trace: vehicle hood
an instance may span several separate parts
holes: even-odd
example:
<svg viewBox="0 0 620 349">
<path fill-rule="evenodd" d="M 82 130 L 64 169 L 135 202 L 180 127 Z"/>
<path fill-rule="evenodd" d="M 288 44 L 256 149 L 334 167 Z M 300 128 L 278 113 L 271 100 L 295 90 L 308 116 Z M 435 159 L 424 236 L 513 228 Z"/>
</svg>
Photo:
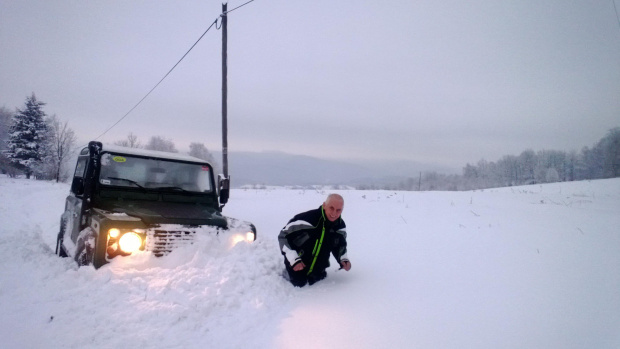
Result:
<svg viewBox="0 0 620 349">
<path fill-rule="evenodd" d="M 208 225 L 226 228 L 227 224 L 226 219 L 217 211 L 211 207 L 193 203 L 171 203 L 158 201 L 154 202 L 131 202 L 115 203 L 110 207 L 105 208 L 114 213 L 123 213 L 127 215 L 139 218 L 145 223 L 150 225 L 155 224 L 170 224 L 193 225 Z"/>
</svg>

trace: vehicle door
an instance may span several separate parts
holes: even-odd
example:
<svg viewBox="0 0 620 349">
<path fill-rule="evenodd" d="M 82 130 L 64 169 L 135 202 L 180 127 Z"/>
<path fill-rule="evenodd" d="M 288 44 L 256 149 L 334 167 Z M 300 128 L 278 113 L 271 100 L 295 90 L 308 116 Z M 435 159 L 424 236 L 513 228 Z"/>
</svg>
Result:
<svg viewBox="0 0 620 349">
<path fill-rule="evenodd" d="M 67 225 L 65 231 L 65 239 L 68 234 L 71 240 L 74 244 L 80 231 L 81 221 L 81 212 L 84 190 L 84 178 L 85 172 L 88 162 L 88 157 L 80 157 L 78 160 L 75 171 L 70 194 L 66 199 L 64 218 Z"/>
</svg>

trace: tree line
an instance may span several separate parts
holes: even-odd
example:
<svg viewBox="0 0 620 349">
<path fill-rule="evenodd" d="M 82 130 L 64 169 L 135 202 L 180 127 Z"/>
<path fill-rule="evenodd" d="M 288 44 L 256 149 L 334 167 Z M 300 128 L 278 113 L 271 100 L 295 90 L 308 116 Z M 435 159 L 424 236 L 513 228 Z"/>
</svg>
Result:
<svg viewBox="0 0 620 349">
<path fill-rule="evenodd" d="M 34 94 L 26 98 L 24 108 L 17 108 L 14 113 L 5 107 L 0 107 L 0 172 L 11 177 L 15 177 L 22 174 L 27 178 L 46 180 L 66 181 L 70 178 L 74 163 L 69 163 L 76 155 L 80 148 L 74 131 L 69 127 L 68 122 L 61 121 L 56 115 L 48 116 L 42 108 L 46 103 L 39 101 Z M 113 142 L 120 146 L 171 152 L 178 152 L 175 145 L 171 140 L 158 136 L 152 136 L 144 146 L 134 134 L 130 133 L 127 138 Z M 219 166 L 205 144 L 195 142 L 190 144 L 189 155 L 208 161 L 215 167 Z"/>
<path fill-rule="evenodd" d="M 131 131 L 125 139 L 118 140 L 114 142 L 115 145 L 132 148 L 138 148 L 175 153 L 179 153 L 173 141 L 160 136 L 152 136 L 147 143 L 143 145 L 136 135 L 135 136 Z M 215 158 L 204 144 L 205 143 L 193 142 L 189 146 L 189 150 L 188 155 L 207 161 L 214 167 L 214 172 L 219 174 L 219 164 Z"/>
<path fill-rule="evenodd" d="M 536 152 L 530 149 L 524 151 L 519 155 L 506 155 L 496 161 L 489 162 L 483 159 L 474 164 L 466 164 L 461 175 L 448 175 L 435 172 L 420 173 L 391 185 L 360 185 L 355 188 L 362 190 L 373 189 L 404 190 L 469 190 L 530 184 L 620 177 L 620 126 L 608 131 L 606 135 L 591 147 L 584 147 L 580 152 L 572 151 L 543 150 Z M 38 100 L 34 93 L 26 99 L 24 107 L 13 112 L 4 107 L 0 107 L 0 172 L 13 177 L 23 174 L 29 179 L 32 175 L 37 179 L 64 181 L 70 178 L 74 163 L 68 163 L 77 153 L 75 132 L 55 115 L 47 116 L 43 109 L 44 103 Z M 130 133 L 125 139 L 119 140 L 113 143 L 120 146 L 171 152 L 178 152 L 173 141 L 160 136 L 153 136 L 143 145 L 136 135 Z M 204 144 L 195 142 L 190 144 L 189 155 L 209 161 L 215 168 L 216 174 L 220 171 L 218 163 Z"/>
<path fill-rule="evenodd" d="M 587 180 L 620 177 L 620 126 L 608 131 L 606 135 L 591 147 L 584 147 L 580 152 L 574 151 L 543 150 L 536 152 L 530 149 L 524 151 L 519 155 L 505 155 L 499 160 L 490 162 L 482 159 L 475 164 L 466 164 L 461 175 L 447 175 L 434 172 L 421 173 L 417 176 L 408 178 L 393 185 L 387 185 L 380 189 L 399 190 L 447 190 L 451 191 L 480 189 L 521 185 L 567 181 Z M 361 186 L 357 189 L 379 189 L 366 186 Z"/>
</svg>

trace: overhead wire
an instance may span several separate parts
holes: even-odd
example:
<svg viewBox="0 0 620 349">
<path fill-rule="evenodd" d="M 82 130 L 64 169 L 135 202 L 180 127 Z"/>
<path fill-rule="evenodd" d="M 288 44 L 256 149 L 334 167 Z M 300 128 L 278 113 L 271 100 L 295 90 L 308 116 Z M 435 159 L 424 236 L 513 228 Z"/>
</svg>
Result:
<svg viewBox="0 0 620 349">
<path fill-rule="evenodd" d="M 130 114 L 152 93 L 170 74 L 192 50 L 215 24 L 217 30 L 218 29 L 217 24 L 218 19 L 229 13 L 234 11 L 256 0 L 250 0 L 245 3 L 238 6 L 221 14 L 217 17 L 195 42 L 176 63 L 159 81 L 155 86 L 126 113 L 122 117 L 109 127 L 101 134 L 93 140 L 96 140 L 102 137 L 113 128 L 126 118 Z"/>
<path fill-rule="evenodd" d="M 159 81 L 145 96 L 124 115 L 117 121 L 100 135 L 94 139 L 97 140 L 103 136 L 123 120 L 134 110 L 155 90 L 168 76 L 180 63 L 192 50 L 198 43 L 206 34 L 216 23 L 217 18 L 205 31 L 187 51 L 176 63 Z"/>
<path fill-rule="evenodd" d="M 241 5 L 237 6 L 237 7 L 227 11 L 220 16 L 220 17 L 224 15 L 234 11 L 254 1 L 255 0 L 250 0 L 245 3 Z"/>
<path fill-rule="evenodd" d="M 612 4 L 613 2 L 615 12 L 617 19 L 619 27 L 620 27 L 620 17 L 618 13 L 618 10 L 616 5 L 616 1 L 614 0 L 612 0 Z"/>
</svg>

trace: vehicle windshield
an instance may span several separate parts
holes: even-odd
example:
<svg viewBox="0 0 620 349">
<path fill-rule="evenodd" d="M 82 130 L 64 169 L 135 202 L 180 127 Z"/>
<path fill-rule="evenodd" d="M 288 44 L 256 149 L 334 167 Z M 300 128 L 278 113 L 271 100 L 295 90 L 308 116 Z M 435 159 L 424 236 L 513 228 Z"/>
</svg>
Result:
<svg viewBox="0 0 620 349">
<path fill-rule="evenodd" d="M 211 180 L 210 167 L 202 164 L 189 163 L 163 159 L 156 159 L 109 153 L 104 153 L 101 158 L 101 169 L 98 182 L 103 185 L 148 189 L 156 189 L 177 191 L 202 192 L 209 192 L 213 190 Z"/>
</svg>

